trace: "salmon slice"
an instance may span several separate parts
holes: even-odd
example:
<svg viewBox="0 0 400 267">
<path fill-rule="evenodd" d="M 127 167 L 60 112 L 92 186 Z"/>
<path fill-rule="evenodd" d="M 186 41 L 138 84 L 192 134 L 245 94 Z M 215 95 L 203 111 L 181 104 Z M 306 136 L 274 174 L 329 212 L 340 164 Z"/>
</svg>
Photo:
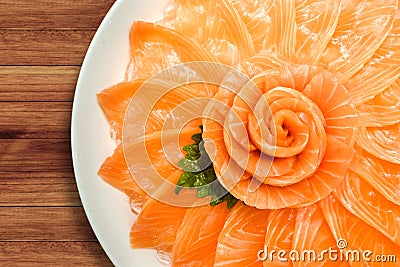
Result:
<svg viewBox="0 0 400 267">
<path fill-rule="evenodd" d="M 320 202 L 321 208 L 332 232 L 336 240 L 342 239 L 346 241 L 347 246 L 344 252 L 345 254 L 347 250 L 356 250 L 361 251 L 360 261 L 351 262 L 351 266 L 398 266 L 398 263 L 394 262 L 386 262 L 372 261 L 376 255 L 394 255 L 399 256 L 400 247 L 396 245 L 380 232 L 376 230 L 365 222 L 361 220 L 344 208 L 337 199 L 331 195 Z M 373 254 L 369 255 L 371 260 L 369 263 L 365 261 L 362 256 L 362 252 L 367 250 L 371 251 Z"/>
<path fill-rule="evenodd" d="M 98 101 L 112 128 L 113 136 L 116 140 L 121 140 L 122 136 L 122 130 L 126 113 L 133 96 L 139 91 L 142 97 L 146 97 L 151 99 L 151 92 L 143 92 L 143 90 L 139 90 L 143 84 L 143 80 L 138 80 L 131 82 L 122 82 L 103 90 L 97 94 Z M 158 131 L 162 129 L 164 123 L 172 110 L 180 104 L 186 101 L 194 98 L 211 97 L 215 94 L 217 89 L 215 85 L 199 84 L 192 84 L 194 85 L 181 86 L 169 91 L 158 100 L 157 103 L 149 103 L 153 105 L 146 123 L 146 133 L 150 133 Z M 135 112 L 137 113 L 144 112 L 142 107 L 148 104 L 144 101 L 138 101 L 139 98 L 132 104 L 135 105 Z M 144 127 L 137 122 L 127 120 L 131 127 L 138 128 L 142 128 Z M 139 114 L 144 117 L 148 114 Z"/>
<path fill-rule="evenodd" d="M 335 238 L 333 236 L 325 219 L 322 211 L 318 204 L 313 204 L 308 206 L 298 209 L 295 226 L 293 234 L 292 249 L 298 252 L 300 255 L 293 254 L 294 261 L 293 262 L 293 266 L 310 266 L 314 267 L 321 266 L 350 266 L 346 261 L 335 261 L 329 260 L 328 251 L 330 250 L 334 250 L 338 251 Z M 310 251 L 308 255 L 306 251 Z"/>
<path fill-rule="evenodd" d="M 221 87 L 214 98 L 231 106 L 238 118 L 239 123 L 225 119 L 227 113 L 218 109 L 214 110 L 213 118 L 218 118 L 222 125 L 203 118 L 205 147 L 214 160 L 214 167 L 218 177 L 222 184 L 232 189 L 232 194 L 249 205 L 264 209 L 278 209 L 286 207 L 297 207 L 313 203 L 327 196 L 342 181 L 353 155 L 354 138 L 357 124 L 357 111 L 353 104 L 347 91 L 337 78 L 328 72 L 317 67 L 305 65 L 292 65 L 276 70 L 263 76 L 258 75 L 253 79 L 259 90 L 243 90 L 237 95 Z M 263 97 L 271 97 L 269 104 L 275 117 L 275 122 L 279 121 L 278 113 L 286 115 L 280 121 L 286 121 L 287 125 L 276 130 L 281 132 L 282 138 L 278 135 L 277 142 L 282 141 L 282 152 L 271 162 L 271 157 L 265 157 L 266 153 L 255 140 L 254 135 L 260 135 L 257 128 L 250 123 L 252 108 L 258 105 L 257 101 Z M 287 132 L 282 128 L 292 129 L 292 135 L 296 134 L 299 130 L 298 123 L 309 129 L 311 133 L 301 130 L 299 134 L 308 135 L 307 144 L 300 153 L 291 149 L 286 143 L 290 144 Z M 299 119 L 297 124 L 293 122 L 293 113 L 307 117 L 306 123 L 302 123 L 304 117 Z M 228 127 L 221 126 L 228 121 Z M 258 189 L 254 192 L 254 183 Z M 253 175 L 257 180 L 251 179 Z"/>
<path fill-rule="evenodd" d="M 359 150 L 350 166 L 351 171 L 355 173 L 361 178 L 367 182 L 376 190 L 386 198 L 396 204 L 400 206 L 400 165 L 383 160 L 376 157 L 365 151 L 359 149 Z"/>
<path fill-rule="evenodd" d="M 264 51 L 261 51 L 255 55 L 247 59 L 242 65 L 242 67 L 246 72 L 249 76 L 251 78 L 259 74 L 265 73 L 267 71 L 272 71 L 272 70 L 281 68 L 290 64 L 286 61 L 280 58 L 277 54 L 267 51 L 262 50 Z"/>
<path fill-rule="evenodd" d="M 124 117 L 129 104 L 132 97 L 135 93 L 140 87 L 144 81 L 138 80 L 131 82 L 122 82 L 110 87 L 103 90 L 97 94 L 98 102 L 103 111 L 111 126 L 112 132 L 112 138 L 121 140 L 122 135 L 122 129 Z"/>
<path fill-rule="evenodd" d="M 172 13 L 174 17 L 172 27 L 178 32 L 191 38 L 204 47 L 221 61 L 219 62 L 233 66 L 237 66 L 242 59 L 249 57 L 255 54 L 253 44 L 249 33 L 243 22 L 237 15 L 236 11 L 227 0 L 178 0 L 168 9 L 173 9 Z"/>
<path fill-rule="evenodd" d="M 273 186 L 265 184 L 260 185 L 258 189 L 253 193 L 251 189 L 251 179 L 248 178 L 241 181 L 232 189 L 231 193 L 237 198 L 242 199 L 247 204 L 262 209 L 279 209 L 287 207 L 299 207 L 314 203 L 324 198 L 332 192 L 342 181 L 348 169 L 348 167 L 353 156 L 353 149 L 332 137 L 327 139 L 327 149 L 323 160 L 315 174 L 297 183 L 287 186 Z"/>
<path fill-rule="evenodd" d="M 244 0 L 230 0 L 230 1 L 237 11 L 239 15 L 244 22 L 252 38 L 256 52 L 263 50 L 273 51 L 284 59 L 295 62 L 296 32 L 296 16 L 295 1 L 287 0 L 266 0 L 260 1 Z"/>
<path fill-rule="evenodd" d="M 357 144 L 370 153 L 375 156 L 382 159 L 393 163 L 400 164 L 399 152 L 400 150 L 400 123 L 394 123 L 396 124 L 380 127 L 361 127 L 357 135 L 356 140 Z"/>
<path fill-rule="evenodd" d="M 363 120 L 363 125 L 368 126 L 378 127 L 400 122 L 400 80 L 398 79 L 386 89 L 381 93 L 377 95 L 371 100 L 358 106 L 361 115 Z"/>
<path fill-rule="evenodd" d="M 393 22 L 397 9 L 397 0 L 391 0 L 386 1 L 374 0 L 370 1 L 358 0 L 353 1 L 345 0 L 341 4 L 341 10 L 337 26 L 331 40 L 328 44 L 322 57 L 321 61 L 331 72 L 340 73 L 341 81 L 345 82 L 360 70 L 373 56 L 391 30 Z"/>
<path fill-rule="evenodd" d="M 335 191 L 335 196 L 349 211 L 368 224 L 389 238 L 393 242 L 399 246 L 400 244 L 400 221 L 397 219 L 400 218 L 400 206 L 392 202 L 387 199 L 364 180 L 359 177 L 359 175 L 353 172 L 349 172 L 343 182 Z"/>
<path fill-rule="evenodd" d="M 126 80 L 132 80 L 140 78 L 147 79 L 160 71 L 181 63 L 196 61 L 205 61 L 218 62 L 217 58 L 196 42 L 186 37 L 175 31 L 160 25 L 148 22 L 137 21 L 132 24 L 130 35 L 130 39 L 131 61 L 127 69 L 125 77 Z"/>
<path fill-rule="evenodd" d="M 144 205 L 136 220 L 132 226 L 130 234 L 130 241 L 132 248 L 149 248 L 156 249 L 165 253 L 171 253 L 176 239 L 177 232 L 181 225 L 187 209 L 185 208 L 173 206 L 160 202 L 152 198 L 149 198 Z"/>
<path fill-rule="evenodd" d="M 156 194 L 160 187 L 164 185 L 168 180 L 172 193 L 176 185 L 182 172 L 181 168 L 177 166 L 178 162 L 185 157 L 185 153 L 182 149 L 185 145 L 193 143 L 192 136 L 200 132 L 199 125 L 202 123 L 197 119 L 196 127 L 188 126 L 181 129 L 172 130 L 160 132 L 160 131 L 148 134 L 141 138 L 136 138 L 133 143 L 124 143 L 124 148 L 125 158 L 132 175 L 141 187 L 145 187 L 148 194 Z M 173 192 L 172 195 L 165 198 L 161 197 L 165 202 L 170 199 L 176 196 Z"/>
<path fill-rule="evenodd" d="M 182 224 L 177 233 L 176 240 L 174 244 L 173 251 L 172 266 L 183 266 L 187 267 L 192 266 L 214 266 L 214 262 L 219 234 L 223 228 L 226 219 L 229 213 L 229 211 L 225 205 L 218 205 L 214 207 L 209 205 L 195 208 L 189 208 L 184 216 Z"/>
<path fill-rule="evenodd" d="M 218 238 L 218 242 L 214 266 L 251 267 L 262 266 L 262 261 L 258 260 L 257 256 L 260 250 L 264 249 L 265 238 L 267 223 L 268 210 L 261 210 L 247 206 L 241 203 L 237 203 L 227 218 L 224 226 Z"/>
<path fill-rule="evenodd" d="M 187 86 L 179 87 L 171 91 L 162 97 L 154 106 L 147 121 L 146 130 L 146 135 L 136 138 L 136 144 L 124 144 L 131 149 L 125 151 L 131 169 L 137 180 L 144 174 L 139 167 L 143 160 L 146 156 L 141 157 L 139 161 L 136 153 L 140 150 L 134 151 L 134 160 L 130 161 L 130 151 L 141 144 L 145 143 L 147 154 L 151 164 L 163 178 L 169 177 L 177 169 L 174 165 L 184 156 L 181 149 L 184 145 L 192 143 L 191 136 L 199 131 L 198 125 L 201 125 L 201 119 L 193 120 L 180 131 L 171 132 L 167 130 L 161 133 L 165 122 L 173 109 L 184 101 L 197 97 L 201 97 L 212 96 L 214 93 L 210 91 L 212 87 L 208 87 L 205 85 L 195 85 L 191 87 Z M 121 140 L 122 128 L 124 122 L 135 128 L 144 128 L 139 122 L 128 119 L 124 121 L 126 110 L 132 98 L 133 94 L 137 93 L 137 89 L 142 85 L 138 80 L 137 82 L 124 82 L 111 87 L 104 90 L 98 94 L 99 102 L 110 122 L 114 122 L 118 127 L 118 133 L 117 137 Z M 179 154 L 175 156 L 177 162 L 171 162 L 165 153 L 166 147 L 165 141 L 168 140 L 169 145 L 176 144 L 180 149 L 176 150 Z M 121 147 L 115 151 L 119 151 L 118 159 L 122 160 L 120 167 L 124 167 L 128 174 L 124 156 Z M 145 103 L 136 101 L 134 104 L 134 111 L 139 113 L 144 111 L 140 108 Z M 112 162 L 116 162 L 116 160 L 107 163 L 104 167 L 109 167 Z M 130 136 L 135 133 L 129 132 Z M 136 169 L 140 172 L 135 173 Z"/>
<path fill-rule="evenodd" d="M 364 67 L 345 84 L 349 90 L 352 97 L 357 104 L 364 103 L 383 91 L 400 77 L 400 18 L 395 18 L 393 26 L 390 32 L 382 44 L 371 59 L 364 65 Z"/>
<path fill-rule="evenodd" d="M 122 191 L 129 196 L 131 204 L 132 211 L 136 213 L 140 212 L 141 208 L 146 200 L 147 199 L 147 195 L 138 185 L 133 178 L 130 173 L 124 157 L 122 145 L 118 145 L 112 156 L 107 158 L 102 164 L 98 171 L 98 175 L 105 181 L 114 187 Z"/>
<path fill-rule="evenodd" d="M 292 248 L 293 242 L 293 236 L 295 228 L 296 223 L 296 219 L 297 209 L 283 209 L 281 210 L 274 210 L 270 211 L 268 215 L 266 232 L 265 239 L 265 249 L 268 248 L 268 251 L 265 250 L 264 253 L 267 253 L 268 258 L 263 261 L 263 266 L 293 266 L 292 262 L 289 259 L 288 255 Z M 286 255 L 277 255 L 280 250 L 286 251 Z M 279 257 L 286 259 L 286 261 L 279 260 Z M 274 249 L 275 254 L 271 253 Z"/>
<path fill-rule="evenodd" d="M 340 1 L 334 0 L 314 1 L 316 0 L 295 0 L 296 12 L 296 23 L 297 27 L 296 36 L 297 40 L 296 53 L 297 62 L 304 64 L 316 64 L 320 59 L 336 28 L 338 21 L 340 10 Z"/>
</svg>

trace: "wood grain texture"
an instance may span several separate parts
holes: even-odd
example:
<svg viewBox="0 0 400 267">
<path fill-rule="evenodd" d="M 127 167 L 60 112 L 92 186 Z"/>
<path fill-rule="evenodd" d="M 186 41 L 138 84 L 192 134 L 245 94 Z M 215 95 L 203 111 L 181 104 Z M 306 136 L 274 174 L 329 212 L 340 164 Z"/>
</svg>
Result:
<svg viewBox="0 0 400 267">
<path fill-rule="evenodd" d="M 3 116 L 0 116 L 0 138 L 22 138 L 55 139 L 59 138 L 66 139 L 70 137 L 70 127 L 72 103 L 68 102 L 3 102 L 0 106 L 0 112 Z"/>
<path fill-rule="evenodd" d="M 20 267 L 27 266 L 32 267 L 55 266 L 67 266 L 104 267 L 113 266 L 97 242 L 0 242 L 0 266 L 13 266 Z"/>
<path fill-rule="evenodd" d="M 77 0 L 38 0 L 32 1 L 10 0 L 0 0 L 0 7 L 1 11 L 0 22 L 0 28 L 48 29 L 49 28 L 63 28 L 96 29 L 106 13 L 116 0 L 85 0 L 81 1 Z"/>
<path fill-rule="evenodd" d="M 61 101 L 72 101 L 80 68 L 79 66 L 0 66 L 0 101 L 44 101 L 48 102 Z"/>
<path fill-rule="evenodd" d="M 2 227 L 0 227 L 0 241 L 97 241 L 87 221 L 83 208 L 79 207 L 0 207 L 0 220 L 2 223 Z"/>
<path fill-rule="evenodd" d="M 81 30 L 55 30 L 51 29 L 47 30 L 6 30 L 2 29 L 0 32 L 0 65 L 39 65 L 43 66 L 66 65 L 80 65 L 82 62 L 90 42 L 94 35 L 95 31 Z"/>
<path fill-rule="evenodd" d="M 81 204 L 75 181 L 74 173 L 70 172 L 53 172 L 45 171 L 43 172 L 4 172 L 0 173 L 0 207 L 22 207 L 26 206 L 33 207 L 80 207 Z"/>
<path fill-rule="evenodd" d="M 93 233 L 84 213 L 75 182 L 72 166 L 70 144 L 70 122 L 73 97 L 80 68 L 90 42 L 98 26 L 115 0 L 38 0 L 34 1 L 22 0 L 0 0 L 0 170 L 0 266 L 112 266 Z"/>
<path fill-rule="evenodd" d="M 0 151 L 2 152 L 0 155 L 0 172 L 39 171 L 43 172 L 46 171 L 61 171 L 72 172 L 72 164 L 71 157 L 70 140 L 60 139 L 0 139 Z M 17 138 L 18 133 L 14 134 Z"/>
</svg>

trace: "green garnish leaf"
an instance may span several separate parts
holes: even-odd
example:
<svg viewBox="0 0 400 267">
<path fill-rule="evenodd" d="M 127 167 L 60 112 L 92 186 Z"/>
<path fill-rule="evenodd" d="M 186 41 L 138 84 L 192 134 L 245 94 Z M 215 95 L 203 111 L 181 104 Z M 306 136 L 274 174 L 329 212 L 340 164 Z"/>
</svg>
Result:
<svg viewBox="0 0 400 267">
<path fill-rule="evenodd" d="M 202 140 L 202 134 L 200 133 L 198 134 L 196 134 L 191 137 L 194 142 L 196 143 L 194 144 L 199 144 Z"/>
<path fill-rule="evenodd" d="M 210 195 L 209 187 L 207 186 L 203 186 L 197 190 L 196 195 L 197 198 L 202 198 L 206 197 Z"/>
<path fill-rule="evenodd" d="M 238 198 L 237 200 L 233 195 L 230 194 L 226 196 L 227 200 L 226 198 L 227 204 L 227 208 L 230 209 L 238 202 Z"/>
<path fill-rule="evenodd" d="M 178 166 L 185 171 L 193 173 L 200 172 L 200 167 L 197 160 L 193 160 L 185 158 L 178 162 Z"/>
<path fill-rule="evenodd" d="M 210 197 L 210 206 L 215 206 L 226 201 L 227 203 L 227 208 L 230 209 L 239 201 L 225 189 L 218 181 L 211 161 L 204 148 L 204 142 L 202 138 L 203 126 L 200 126 L 201 132 L 192 136 L 192 140 L 196 143 L 187 145 L 183 149 L 186 153 L 185 158 L 179 161 L 178 166 L 184 170 L 184 171 L 179 180 L 175 189 L 175 193 L 179 194 L 183 188 L 196 189 L 196 197 L 201 198 Z"/>
</svg>

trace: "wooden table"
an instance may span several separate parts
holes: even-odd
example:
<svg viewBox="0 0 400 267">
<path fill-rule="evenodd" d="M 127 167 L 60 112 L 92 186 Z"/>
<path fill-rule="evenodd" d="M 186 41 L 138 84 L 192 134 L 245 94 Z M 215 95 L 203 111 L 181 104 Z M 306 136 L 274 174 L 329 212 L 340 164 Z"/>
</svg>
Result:
<svg viewBox="0 0 400 267">
<path fill-rule="evenodd" d="M 103 17 L 115 1 L 111 0 L 0 0 L 0 186 L 0 266 L 112 266 L 93 233 L 84 213 L 77 191 L 71 162 L 70 141 L 70 121 L 73 96 L 80 67 L 89 44 Z"/>
</svg>

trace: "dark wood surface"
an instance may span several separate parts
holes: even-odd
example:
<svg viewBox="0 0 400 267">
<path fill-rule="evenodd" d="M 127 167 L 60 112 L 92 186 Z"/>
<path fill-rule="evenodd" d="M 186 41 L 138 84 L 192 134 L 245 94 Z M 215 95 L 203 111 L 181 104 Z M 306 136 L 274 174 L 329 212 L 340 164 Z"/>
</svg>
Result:
<svg viewBox="0 0 400 267">
<path fill-rule="evenodd" d="M 91 40 L 102 19 L 115 1 L 111 0 L 0 0 L 0 169 L 0 266 L 112 266 L 93 233 L 84 213 L 77 190 L 72 167 L 70 147 L 70 124 L 72 103 L 77 79 L 84 56 Z"/>
</svg>

